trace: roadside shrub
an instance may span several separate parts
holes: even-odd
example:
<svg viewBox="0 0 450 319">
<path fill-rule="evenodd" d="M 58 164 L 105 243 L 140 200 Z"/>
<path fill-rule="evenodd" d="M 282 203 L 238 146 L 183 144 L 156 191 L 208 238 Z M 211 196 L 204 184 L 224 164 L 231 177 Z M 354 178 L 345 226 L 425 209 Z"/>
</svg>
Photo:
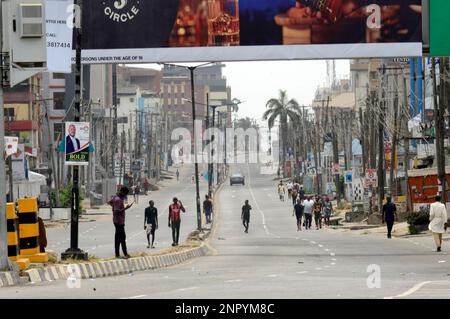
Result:
<svg viewBox="0 0 450 319">
<path fill-rule="evenodd" d="M 426 230 L 426 227 L 429 223 L 429 214 L 428 210 L 422 210 L 420 211 L 411 213 L 407 218 L 408 228 L 411 235 L 419 234 L 422 231 Z"/>
<path fill-rule="evenodd" d="M 407 221 L 409 225 L 428 225 L 430 221 L 429 220 L 429 212 L 427 211 L 421 211 L 419 212 L 414 212 L 410 214 L 407 218 Z"/>
</svg>

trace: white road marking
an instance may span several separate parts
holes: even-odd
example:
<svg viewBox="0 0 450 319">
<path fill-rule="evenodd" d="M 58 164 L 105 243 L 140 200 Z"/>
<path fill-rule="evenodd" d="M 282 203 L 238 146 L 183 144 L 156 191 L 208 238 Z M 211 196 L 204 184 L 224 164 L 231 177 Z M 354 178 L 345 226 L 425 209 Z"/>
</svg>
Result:
<svg viewBox="0 0 450 319">
<path fill-rule="evenodd" d="M 225 283 L 229 283 L 242 282 L 242 280 L 238 279 L 236 280 L 229 280 L 223 282 Z"/>
<path fill-rule="evenodd" d="M 323 269 L 319 267 L 318 267 L 314 269 L 317 270 L 319 271 Z"/>
<path fill-rule="evenodd" d="M 185 291 L 198 289 L 201 287 L 191 287 L 187 288 L 177 289 L 177 291 Z"/>
<path fill-rule="evenodd" d="M 299 271 L 301 272 L 297 272 L 297 274 L 305 274 L 309 272 L 307 271 Z"/>
<path fill-rule="evenodd" d="M 267 224 L 266 226 L 265 216 L 258 203 L 255 196 L 253 191 L 251 187 L 250 188 L 251 182 L 250 169 L 248 163 L 247 164 L 248 176 L 249 181 L 247 185 L 247 187 L 249 190 L 254 202 L 254 204 L 258 211 L 259 211 L 262 218 L 262 224 L 267 235 L 270 235 L 276 237 L 276 235 L 272 234 L 268 229 Z"/>
<path fill-rule="evenodd" d="M 330 256 L 334 257 L 336 254 L 334 253 L 330 253 Z"/>
<path fill-rule="evenodd" d="M 323 245 L 319 244 L 318 246 L 321 248 L 323 248 Z"/>
<path fill-rule="evenodd" d="M 333 262 L 334 263 L 329 264 L 333 266 L 337 264 Z"/>
<path fill-rule="evenodd" d="M 432 283 L 432 281 L 426 281 L 417 284 L 410 289 L 405 292 L 401 294 L 396 296 L 386 297 L 383 299 L 389 299 L 400 298 L 408 296 L 414 293 L 424 286 L 430 283 Z"/>
<path fill-rule="evenodd" d="M 326 253 L 327 252 L 331 251 L 329 249 L 325 249 Z"/>
<path fill-rule="evenodd" d="M 278 277 L 281 275 L 277 274 L 270 274 L 272 275 L 268 275 L 265 277 L 272 278 Z"/>
<path fill-rule="evenodd" d="M 333 261 L 337 261 L 337 259 L 335 258 L 330 259 Z"/>
<path fill-rule="evenodd" d="M 147 296 L 145 295 L 139 295 L 131 297 L 120 298 L 123 299 L 137 299 L 142 298 Z"/>
<path fill-rule="evenodd" d="M 445 263 L 447 261 L 445 260 L 440 260 L 442 261 L 438 261 L 438 263 Z"/>
<path fill-rule="evenodd" d="M 316 242 L 314 241 L 310 241 L 311 244 L 316 244 Z"/>
</svg>

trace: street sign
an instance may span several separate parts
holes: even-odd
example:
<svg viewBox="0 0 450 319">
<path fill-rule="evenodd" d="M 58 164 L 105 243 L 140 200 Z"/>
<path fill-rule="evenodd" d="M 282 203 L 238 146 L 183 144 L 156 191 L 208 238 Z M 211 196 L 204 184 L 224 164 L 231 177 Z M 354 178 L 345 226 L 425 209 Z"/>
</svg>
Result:
<svg viewBox="0 0 450 319">
<path fill-rule="evenodd" d="M 364 185 L 366 188 L 373 187 L 378 187 L 378 178 L 376 169 L 366 169 L 365 176 Z"/>
<path fill-rule="evenodd" d="M 353 182 L 353 171 L 345 171 L 345 176 L 344 174 L 345 179 L 344 180 L 346 184 L 352 184 Z"/>
<path fill-rule="evenodd" d="M 131 171 L 134 172 L 140 172 L 142 168 L 141 162 L 139 161 L 133 161 L 131 165 Z"/>
</svg>

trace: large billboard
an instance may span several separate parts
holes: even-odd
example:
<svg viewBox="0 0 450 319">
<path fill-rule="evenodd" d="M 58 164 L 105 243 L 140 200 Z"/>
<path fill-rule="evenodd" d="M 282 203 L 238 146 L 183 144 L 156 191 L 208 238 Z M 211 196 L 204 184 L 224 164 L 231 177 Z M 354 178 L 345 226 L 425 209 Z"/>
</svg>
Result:
<svg viewBox="0 0 450 319">
<path fill-rule="evenodd" d="M 191 62 L 202 61 L 226 61 L 341 58 L 408 56 L 422 56 L 422 0 L 257 0 L 97 0 L 84 1 L 83 10 L 83 63 Z"/>
</svg>

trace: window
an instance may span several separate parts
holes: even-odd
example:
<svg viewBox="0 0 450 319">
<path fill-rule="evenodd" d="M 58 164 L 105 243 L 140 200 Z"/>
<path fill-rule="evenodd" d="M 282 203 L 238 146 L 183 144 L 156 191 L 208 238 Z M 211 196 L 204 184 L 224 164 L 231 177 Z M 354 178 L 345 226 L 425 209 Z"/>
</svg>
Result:
<svg viewBox="0 0 450 319">
<path fill-rule="evenodd" d="M 54 132 L 54 142 L 60 141 L 63 139 L 64 135 L 64 123 L 55 123 L 53 124 Z"/>
<path fill-rule="evenodd" d="M 53 79 L 65 79 L 65 74 L 63 73 L 53 73 Z"/>
<path fill-rule="evenodd" d="M 132 103 L 136 102 L 135 101 L 135 99 L 133 98 L 129 98 L 129 102 Z"/>
<path fill-rule="evenodd" d="M 5 108 L 4 111 L 5 121 L 11 121 L 11 119 L 14 120 L 15 116 L 15 109 L 13 108 Z"/>
<path fill-rule="evenodd" d="M 128 117 L 120 117 L 117 119 L 117 123 L 120 124 L 128 124 Z"/>
<path fill-rule="evenodd" d="M 64 102 L 65 93 L 63 92 L 54 92 L 53 95 L 53 108 L 56 110 L 63 110 L 65 109 Z"/>
</svg>

